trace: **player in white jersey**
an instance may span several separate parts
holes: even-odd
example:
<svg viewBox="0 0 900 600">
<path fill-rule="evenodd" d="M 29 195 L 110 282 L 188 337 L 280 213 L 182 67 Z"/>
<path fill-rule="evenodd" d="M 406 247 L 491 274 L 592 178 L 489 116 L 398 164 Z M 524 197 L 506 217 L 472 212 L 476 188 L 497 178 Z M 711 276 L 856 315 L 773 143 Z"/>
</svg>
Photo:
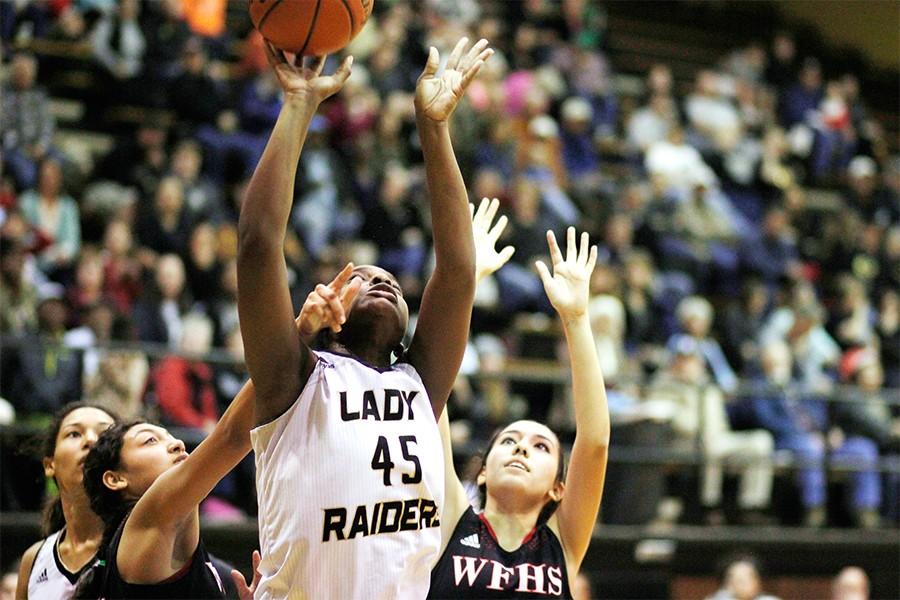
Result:
<svg viewBox="0 0 900 600">
<path fill-rule="evenodd" d="M 439 53 L 433 47 L 416 88 L 415 105 L 431 208 L 436 267 L 424 290 L 417 327 L 409 349 L 392 364 L 391 353 L 399 348 L 408 324 L 408 310 L 397 280 L 385 270 L 371 266 L 350 270 L 352 301 L 321 286 L 341 317 L 325 341 L 326 351 L 313 352 L 296 331 L 283 252 L 284 238 L 293 198 L 296 167 L 308 127 L 320 103 L 340 89 L 348 77 L 352 60 L 348 57 L 333 76 L 321 76 L 324 58 L 305 66 L 301 58 L 291 63 L 282 52 L 267 44 L 269 60 L 285 93 L 285 102 L 265 150 L 248 186 L 239 221 L 238 306 L 247 364 L 257 390 L 256 417 L 260 425 L 252 434 L 256 454 L 262 577 L 256 598 L 423 598 L 427 592 L 429 572 L 440 548 L 439 515 L 443 492 L 443 463 L 435 415 L 441 414 L 465 351 L 475 287 L 474 254 L 466 191 L 450 142 L 448 119 L 483 62 L 493 53 L 482 39 L 466 53 L 467 39 L 457 43 L 441 73 Z"/>
<path fill-rule="evenodd" d="M 60 495 L 47 506 L 44 521 L 44 532 L 49 535 L 29 548 L 22 556 L 16 594 L 16 600 L 50 598 L 65 600 L 71 597 L 79 575 L 95 556 L 103 534 L 103 522 L 91 509 L 89 501 L 83 487 L 82 464 L 89 450 L 100 434 L 118 419 L 106 410 L 81 403 L 72 403 L 60 410 L 48 426 L 42 450 L 45 475 L 55 480 Z"/>
</svg>

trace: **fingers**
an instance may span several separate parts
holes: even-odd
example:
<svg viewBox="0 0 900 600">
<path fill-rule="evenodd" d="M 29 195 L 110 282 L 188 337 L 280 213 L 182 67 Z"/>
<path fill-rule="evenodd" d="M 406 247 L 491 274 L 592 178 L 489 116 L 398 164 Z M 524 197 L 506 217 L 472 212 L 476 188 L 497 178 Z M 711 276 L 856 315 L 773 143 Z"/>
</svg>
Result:
<svg viewBox="0 0 900 600">
<path fill-rule="evenodd" d="M 422 75 L 429 76 L 434 76 L 437 72 L 440 62 L 440 57 L 438 51 L 435 47 L 430 46 L 426 64 Z"/>
<path fill-rule="evenodd" d="M 346 314 L 361 289 L 362 281 L 360 280 L 354 280 L 342 290 L 340 294 L 341 302 Z"/>
<path fill-rule="evenodd" d="M 497 222 L 492 229 L 488 233 L 489 238 L 494 244 L 499 239 L 508 223 L 508 219 L 506 215 L 501 215 Z"/>
<path fill-rule="evenodd" d="M 598 253 L 598 249 L 596 245 L 591 247 L 590 254 L 586 267 L 588 275 L 592 273 L 595 267 L 597 261 Z"/>
<path fill-rule="evenodd" d="M 582 232 L 581 236 L 580 247 L 578 255 L 578 264 L 583 266 L 587 264 L 589 248 L 589 234 L 586 232 Z"/>
<path fill-rule="evenodd" d="M 474 221 L 478 221 L 480 223 L 484 221 L 486 212 L 487 212 L 490 202 L 488 198 L 483 198 L 480 203 L 473 219 Z"/>
<path fill-rule="evenodd" d="M 459 66 L 461 70 L 466 70 L 476 62 L 479 60 L 481 54 L 487 49 L 488 43 L 486 39 L 483 38 L 477 41 L 461 61 Z"/>
<path fill-rule="evenodd" d="M 566 232 L 567 240 L 567 245 L 566 260 L 569 262 L 575 262 L 577 258 L 577 250 L 575 228 L 573 227 L 569 227 Z"/>
<path fill-rule="evenodd" d="M 237 569 L 232 569 L 231 576 L 239 595 L 240 600 L 252 600 L 253 593 L 249 588 L 243 575 Z"/>
<path fill-rule="evenodd" d="M 488 203 L 486 218 L 488 225 L 492 222 L 496 214 L 499 207 L 499 200 L 495 198 Z"/>
<path fill-rule="evenodd" d="M 309 68 L 315 72 L 317 76 L 321 74 L 324 67 L 327 59 L 327 55 L 323 55 L 321 56 L 315 57 Z"/>
<path fill-rule="evenodd" d="M 479 60 L 470 68 L 465 71 L 462 78 L 461 85 L 462 89 L 465 90 L 480 70 L 484 63 L 484 60 Z"/>
<path fill-rule="evenodd" d="M 265 39 L 264 47 L 269 64 L 274 67 L 280 64 L 287 64 L 288 62 L 286 57 L 283 52 L 275 47 L 272 43 Z"/>
<path fill-rule="evenodd" d="M 352 262 L 348 262 L 342 270 L 338 274 L 328 285 L 329 288 L 339 293 L 342 289 L 353 273 L 354 266 Z"/>
<path fill-rule="evenodd" d="M 326 302 L 327 306 L 331 313 L 332 317 L 330 325 L 331 329 L 336 332 L 340 331 L 340 327 L 346 320 L 344 308 L 338 295 L 334 290 L 329 287 L 322 284 L 318 284 L 315 289 L 316 293 Z"/>
<path fill-rule="evenodd" d="M 515 248 L 512 246 L 506 246 L 499 254 L 500 266 L 502 266 L 508 262 L 515 252 Z"/>
<path fill-rule="evenodd" d="M 349 55 L 344 59 L 339 67 L 332 76 L 336 83 L 340 86 L 344 84 L 351 74 L 353 61 L 353 56 Z M 321 72 L 321 68 L 320 70 L 317 72 Z"/>
<path fill-rule="evenodd" d="M 552 231 L 547 231 L 547 238 L 551 259 L 554 267 L 564 261 L 558 244 L 555 235 Z"/>
<path fill-rule="evenodd" d="M 474 213 L 475 209 L 474 204 L 470 203 L 467 205 L 469 206 L 470 220 L 474 221 Z"/>
<path fill-rule="evenodd" d="M 252 565 L 254 573 L 253 580 L 253 589 L 255 589 L 261 579 L 261 574 L 259 571 L 259 566 L 261 562 L 261 555 L 259 550 L 254 550 L 252 557 Z"/>
<path fill-rule="evenodd" d="M 447 69 L 457 69 L 464 49 L 468 42 L 468 38 L 463 36 L 457 43 L 451 53 L 446 66 Z"/>
<path fill-rule="evenodd" d="M 543 261 L 538 260 L 534 263 L 545 288 L 546 289 L 552 282 L 553 278 L 549 270 L 546 265 Z"/>
</svg>

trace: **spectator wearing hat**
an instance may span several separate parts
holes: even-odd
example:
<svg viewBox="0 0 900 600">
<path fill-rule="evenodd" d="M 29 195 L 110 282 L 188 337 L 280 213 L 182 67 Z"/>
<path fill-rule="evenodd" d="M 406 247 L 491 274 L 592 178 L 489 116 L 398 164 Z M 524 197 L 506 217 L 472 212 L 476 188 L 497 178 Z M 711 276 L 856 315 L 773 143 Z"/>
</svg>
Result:
<svg viewBox="0 0 900 600">
<path fill-rule="evenodd" d="M 747 523 L 767 521 L 763 512 L 770 503 L 773 472 L 771 460 L 774 446 L 772 435 L 764 430 L 732 431 L 726 411 L 724 397 L 720 389 L 708 380 L 700 347 L 694 338 L 683 336 L 672 349 L 668 366 L 654 378 L 647 392 L 647 398 L 658 403 L 669 403 L 673 416 L 672 425 L 679 445 L 686 448 L 699 447 L 703 460 L 701 479 L 701 504 L 708 511 L 707 518 L 712 522 L 721 520 L 720 506 L 722 498 L 723 474 L 724 465 L 734 466 L 740 473 L 738 505 L 743 512 L 742 519 Z"/>
<path fill-rule="evenodd" d="M 877 225 L 880 229 L 885 229 L 900 222 L 900 201 L 896 193 L 879 185 L 877 165 L 873 159 L 867 156 L 856 156 L 850 162 L 847 169 L 848 179 L 848 187 L 845 197 L 850 208 L 858 213 L 864 222 Z"/>
<path fill-rule="evenodd" d="M 560 135 L 562 144 L 562 151 L 564 164 L 574 190 L 581 193 L 587 193 L 597 189 L 599 183 L 598 179 L 600 163 L 600 158 L 593 134 L 593 110 L 589 102 L 583 98 L 577 97 L 570 97 L 563 102 L 560 111 L 562 130 Z"/>
</svg>

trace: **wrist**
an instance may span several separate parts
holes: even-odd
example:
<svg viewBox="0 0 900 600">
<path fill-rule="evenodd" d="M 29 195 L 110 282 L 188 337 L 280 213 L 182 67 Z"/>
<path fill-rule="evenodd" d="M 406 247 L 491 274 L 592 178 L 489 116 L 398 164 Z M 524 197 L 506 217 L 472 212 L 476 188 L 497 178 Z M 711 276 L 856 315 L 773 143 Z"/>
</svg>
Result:
<svg viewBox="0 0 900 600">
<path fill-rule="evenodd" d="M 322 100 L 316 96 L 312 91 L 293 91 L 291 92 L 286 92 L 284 96 L 284 107 L 303 110 L 309 110 L 315 112 Z"/>
<path fill-rule="evenodd" d="M 416 106 L 416 116 L 417 124 L 420 129 L 425 128 L 430 128 L 437 131 L 448 129 L 449 115 L 447 119 L 437 120 L 427 115 L 424 110 L 418 106 Z"/>
<path fill-rule="evenodd" d="M 584 311 L 577 313 L 573 313 L 562 315 L 561 313 L 560 317 L 562 321 L 564 329 L 569 330 L 574 329 L 589 324 L 588 317 L 586 311 Z"/>
</svg>

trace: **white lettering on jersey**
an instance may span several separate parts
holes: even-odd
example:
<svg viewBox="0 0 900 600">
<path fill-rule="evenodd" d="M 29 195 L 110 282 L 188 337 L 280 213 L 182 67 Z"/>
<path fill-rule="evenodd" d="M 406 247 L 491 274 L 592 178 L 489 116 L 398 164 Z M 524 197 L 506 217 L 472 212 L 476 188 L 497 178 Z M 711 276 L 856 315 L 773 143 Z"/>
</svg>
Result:
<svg viewBox="0 0 900 600">
<path fill-rule="evenodd" d="M 473 586 L 478 576 L 487 562 L 487 559 L 481 559 L 474 557 L 453 555 L 455 585 L 458 586 L 463 577 L 467 578 L 469 587 Z M 476 568 L 475 563 L 480 560 L 480 564 Z"/>
<path fill-rule="evenodd" d="M 515 590 L 521 592 L 546 593 L 544 589 L 544 573 L 545 565 L 535 565 L 527 563 L 515 566 L 518 571 L 518 586 Z"/>
</svg>

